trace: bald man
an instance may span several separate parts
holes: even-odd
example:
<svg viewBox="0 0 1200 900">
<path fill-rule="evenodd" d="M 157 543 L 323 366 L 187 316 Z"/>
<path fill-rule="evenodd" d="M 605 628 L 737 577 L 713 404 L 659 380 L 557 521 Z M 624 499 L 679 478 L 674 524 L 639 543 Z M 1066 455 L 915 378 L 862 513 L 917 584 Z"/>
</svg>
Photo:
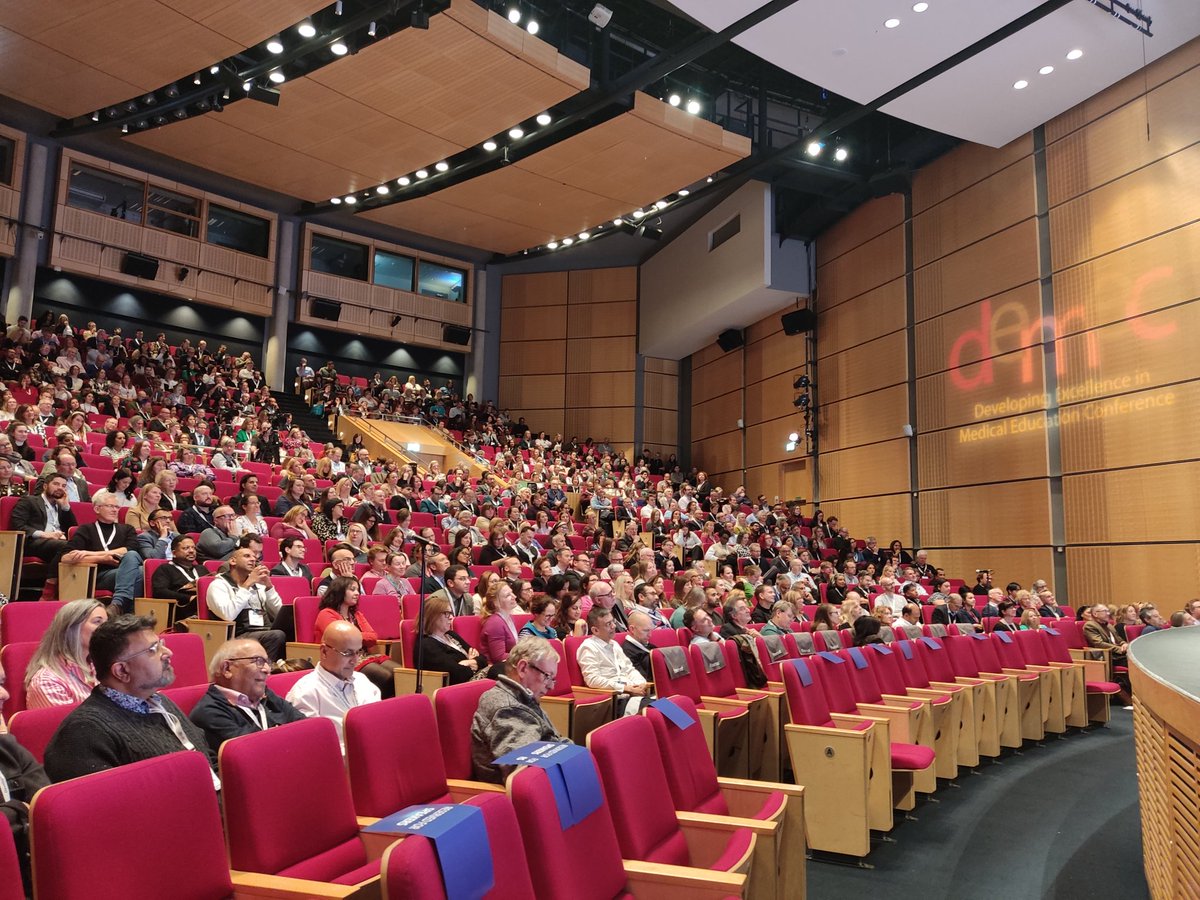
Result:
<svg viewBox="0 0 1200 900">
<path fill-rule="evenodd" d="M 361 632 L 349 622 L 339 621 L 331 624 L 324 631 L 320 648 L 318 666 L 296 682 L 286 699 L 303 714 L 310 717 L 321 716 L 333 720 L 344 753 L 343 723 L 346 712 L 352 708 L 381 700 L 381 691 L 355 668 L 363 656 L 363 641 Z"/>
</svg>

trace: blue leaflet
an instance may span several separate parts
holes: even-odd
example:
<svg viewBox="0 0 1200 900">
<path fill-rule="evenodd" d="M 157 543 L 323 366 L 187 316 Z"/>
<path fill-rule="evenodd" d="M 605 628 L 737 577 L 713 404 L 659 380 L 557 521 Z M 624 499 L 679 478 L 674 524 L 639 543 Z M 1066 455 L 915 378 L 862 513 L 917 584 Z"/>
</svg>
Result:
<svg viewBox="0 0 1200 900">
<path fill-rule="evenodd" d="M 813 679 L 807 663 L 804 659 L 793 659 L 791 662 L 797 673 L 802 685 L 806 687 L 811 686 Z"/>
<path fill-rule="evenodd" d="M 1052 635 L 1057 636 L 1061 633 L 1057 630 L 1047 626 L 1043 626 L 1043 630 Z"/>
<path fill-rule="evenodd" d="M 494 887 L 494 874 L 491 850 L 482 810 L 475 806 L 451 804 L 414 805 L 362 829 L 369 832 L 413 834 L 430 839 L 434 846 L 448 900 L 478 900 Z"/>
<path fill-rule="evenodd" d="M 679 729 L 685 729 L 695 724 L 695 720 L 670 699 L 660 698 L 648 704 L 657 710 L 667 719 Z"/>
<path fill-rule="evenodd" d="M 868 664 L 861 648 L 855 647 L 854 648 L 850 648 L 848 652 L 852 659 L 856 668 L 860 670 L 867 668 Z"/>
<path fill-rule="evenodd" d="M 911 660 L 913 657 L 913 650 L 911 644 L 907 641 L 899 641 L 897 644 L 905 658 Z"/>
<path fill-rule="evenodd" d="M 602 801 L 600 783 L 593 759 L 586 748 L 568 743 L 546 742 L 533 742 L 494 760 L 496 765 L 530 765 L 544 769 L 554 793 L 562 828 L 566 829 L 576 824 L 598 809 Z"/>
<path fill-rule="evenodd" d="M 878 653 L 882 655 L 891 655 L 893 651 L 891 648 L 883 644 L 871 644 L 870 646 Z"/>
<path fill-rule="evenodd" d="M 932 650 L 942 650 L 942 647 L 935 638 L 929 637 L 921 637 L 921 641 Z"/>
<path fill-rule="evenodd" d="M 840 664 L 844 663 L 844 660 L 833 652 L 825 651 L 821 651 L 818 655 L 830 663 Z"/>
<path fill-rule="evenodd" d="M 992 633 L 1001 641 L 1005 643 L 1012 643 L 1012 636 L 1008 632 L 1004 631 L 998 631 Z"/>
</svg>

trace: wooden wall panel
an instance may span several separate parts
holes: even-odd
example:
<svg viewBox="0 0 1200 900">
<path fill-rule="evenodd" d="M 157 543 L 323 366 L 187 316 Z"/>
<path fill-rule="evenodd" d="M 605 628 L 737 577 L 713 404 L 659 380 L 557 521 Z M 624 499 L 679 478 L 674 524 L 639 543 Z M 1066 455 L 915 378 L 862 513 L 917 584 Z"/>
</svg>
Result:
<svg viewBox="0 0 1200 900">
<path fill-rule="evenodd" d="M 506 275 L 503 279 L 503 305 L 505 309 L 526 306 L 544 306 L 565 304 L 567 296 L 567 272 L 551 272 L 520 275 Z"/>
<path fill-rule="evenodd" d="M 502 341 L 500 345 L 500 361 L 499 374 L 506 375 L 561 373 L 565 367 L 565 356 L 567 344 L 566 340 L 534 340 L 532 341 Z"/>
<path fill-rule="evenodd" d="M 908 420 L 907 409 L 907 387 L 901 384 L 847 400 L 820 404 L 817 414 L 817 425 L 820 435 L 822 452 L 837 450 L 897 438 Z"/>
<path fill-rule="evenodd" d="M 921 491 L 919 499 L 923 543 L 930 546 L 988 547 L 995 546 L 1026 546 L 1050 543 L 1050 506 L 1049 481 L 1042 479 L 980 486 Z"/>
<path fill-rule="evenodd" d="M 1026 220 L 992 236 L 915 270 L 914 275 L 915 319 L 919 322 L 977 300 L 998 294 L 1038 278 L 1038 259 L 1037 227 L 1035 220 Z"/>
<path fill-rule="evenodd" d="M 545 431 L 552 436 L 564 433 L 564 409 L 560 406 L 552 409 L 527 409 L 506 407 L 513 421 L 519 420 L 523 416 L 534 432 Z"/>
<path fill-rule="evenodd" d="M 744 418 L 747 423 L 767 422 L 783 418 L 793 419 L 793 427 L 788 430 L 801 430 L 802 414 L 795 407 L 793 401 L 796 391 L 792 386 L 796 375 L 790 371 L 747 386 Z"/>
<path fill-rule="evenodd" d="M 503 308 L 501 318 L 501 333 L 505 342 L 543 340 L 563 334 L 566 330 L 567 315 L 565 306 L 529 306 L 525 307 Z"/>
<path fill-rule="evenodd" d="M 1200 543 L 1193 542 L 1186 544 L 1138 545 L 1067 548 L 1067 568 L 1074 605 L 1104 602 L 1113 604 L 1136 601 L 1146 595 L 1148 573 L 1167 573 L 1168 577 L 1154 578 L 1153 598 L 1166 617 L 1200 594 Z"/>
<path fill-rule="evenodd" d="M 636 339 L 632 337 L 570 339 L 568 342 L 567 373 L 581 372 L 632 371 L 635 365 L 635 349 Z M 632 406 L 633 397 L 629 396 L 629 402 Z"/>
<path fill-rule="evenodd" d="M 925 432 L 1028 413 L 1045 408 L 1043 354 L 1040 346 L 917 380 L 917 431 Z"/>
<path fill-rule="evenodd" d="M 1039 285 L 1035 282 L 1030 282 L 1018 288 L 918 323 L 915 327 L 916 373 L 920 377 L 1041 343 L 1053 330 L 1053 325 L 1042 321 Z"/>
<path fill-rule="evenodd" d="M 748 386 L 784 373 L 792 374 L 803 370 L 806 360 L 806 338 L 801 335 L 790 336 L 785 334 L 779 324 L 779 317 L 775 315 L 769 318 L 774 320 L 777 330 L 762 339 L 747 344 L 745 349 L 746 359 L 746 381 Z"/>
<path fill-rule="evenodd" d="M 697 403 L 734 391 L 740 391 L 743 382 L 742 373 L 743 367 L 742 354 L 743 350 L 739 349 L 723 355 L 698 368 L 692 368 L 692 399 Z"/>
<path fill-rule="evenodd" d="M 650 357 L 644 357 L 644 364 L 645 371 L 648 372 L 677 376 L 679 373 L 679 362 L 675 360 Z"/>
<path fill-rule="evenodd" d="M 836 515 L 856 539 L 877 538 L 881 546 L 886 547 L 894 539 L 900 539 L 906 548 L 912 546 L 911 494 L 900 493 L 861 499 L 823 500 L 820 505 L 827 517 Z"/>
<path fill-rule="evenodd" d="M 921 266 L 1033 216 L 1036 211 L 1033 187 L 1033 170 L 1032 157 L 1028 156 L 916 215 L 913 220 L 914 265 Z"/>
<path fill-rule="evenodd" d="M 610 372 L 597 374 L 571 374 L 566 377 L 565 401 L 567 408 L 578 407 L 631 407 L 634 390 L 634 372 Z"/>
<path fill-rule="evenodd" d="M 1200 381 L 1193 382 L 1065 407 L 1060 414 L 1063 473 L 1074 473 L 1161 463 L 1196 458 L 1200 440 L 1200 418 L 1194 411 L 1200 408 Z"/>
<path fill-rule="evenodd" d="M 565 409 L 565 433 L 578 436 L 581 440 L 589 436 L 598 441 L 608 438 L 612 444 L 628 444 L 633 442 L 633 407 L 614 408 Z"/>
<path fill-rule="evenodd" d="M 644 420 L 644 442 L 650 446 L 675 448 L 677 444 L 677 430 L 678 426 L 677 413 L 672 410 L 646 409 Z"/>
<path fill-rule="evenodd" d="M 1200 297 L 1200 221 L 1154 237 L 1054 274 L 1053 279 L 1057 332 L 1063 335 L 1130 318 Z M 1130 334 L 1142 342 L 1150 343 L 1157 334 L 1134 325 Z"/>
<path fill-rule="evenodd" d="M 808 502 L 813 496 L 810 460 L 805 457 L 790 460 L 783 464 L 772 464 L 752 467 L 747 470 L 744 483 L 749 496 L 754 497 L 762 495 L 770 502 L 774 502 L 775 498 L 787 501 L 801 499 Z"/>
<path fill-rule="evenodd" d="M 544 409 L 563 408 L 565 384 L 565 376 L 560 374 L 546 375 L 500 376 L 500 396 L 505 407 L 534 408 Z M 541 426 L 534 422 L 529 422 L 535 430 L 542 430 Z"/>
<path fill-rule="evenodd" d="M 905 278 L 897 278 L 854 299 L 854 303 L 841 303 L 826 310 L 818 316 L 817 332 L 820 336 L 817 349 L 820 356 L 828 356 L 848 350 L 858 345 L 904 328 L 906 315 Z"/>
<path fill-rule="evenodd" d="M 942 548 L 926 543 L 931 562 L 936 566 L 944 568 L 951 577 L 960 577 L 973 585 L 976 569 L 989 568 L 995 572 L 994 580 L 1002 585 L 1012 580 L 1027 586 L 1038 578 L 1053 582 L 1053 550 L 1048 547 L 960 547 Z M 1056 590 L 1059 602 L 1067 603 L 1060 592 Z"/>
<path fill-rule="evenodd" d="M 902 227 L 895 227 L 818 268 L 818 286 L 816 309 L 821 311 L 904 275 L 904 231 Z"/>
<path fill-rule="evenodd" d="M 890 194 L 884 197 L 871 200 L 851 212 L 835 226 L 821 235 L 816 247 L 816 261 L 818 266 L 822 266 L 887 231 L 902 224 L 904 217 L 903 197 L 899 194 Z"/>
<path fill-rule="evenodd" d="M 698 441 L 694 439 L 693 462 L 698 468 L 702 467 L 713 476 L 714 483 L 720 486 L 727 492 L 732 491 L 741 482 L 742 454 L 742 435 L 738 430 Z"/>
<path fill-rule="evenodd" d="M 998 149 L 967 142 L 925 166 L 914 175 L 912 191 L 914 214 L 918 214 L 1009 166 L 1033 152 L 1032 136 L 1028 133 Z"/>
<path fill-rule="evenodd" d="M 903 383 L 907 376 L 907 344 L 904 332 L 895 333 L 860 345 L 839 355 L 818 359 L 817 376 L 820 402 L 824 403 L 862 394 L 872 393 L 891 385 Z"/>
<path fill-rule="evenodd" d="M 788 442 L 788 433 L 803 430 L 802 425 L 799 421 L 789 419 L 777 419 L 772 421 L 748 423 L 746 429 L 746 459 L 762 463 L 783 462 L 803 455 L 802 451 L 786 451 L 785 446 Z"/>
<path fill-rule="evenodd" d="M 637 320 L 637 303 L 632 302 L 577 304 L 570 306 L 567 318 L 567 333 L 569 338 L 589 338 L 613 336 L 626 336 L 636 334 Z"/>
<path fill-rule="evenodd" d="M 723 395 L 707 401 L 697 403 L 693 397 L 692 420 L 691 432 L 693 440 L 700 440 L 713 436 L 737 430 L 737 419 L 742 418 L 741 397 L 740 391 Z"/>
<path fill-rule="evenodd" d="M 1192 223 L 1200 206 L 1200 145 L 1199 143 L 1050 210 L 1050 226 L 1053 267 L 1055 271 L 1118 249 L 1132 243 Z M 1137 202 L 1130 203 L 1130 197 L 1137 197 Z"/>
<path fill-rule="evenodd" d="M 634 302 L 638 296 L 638 269 L 634 267 L 613 268 L 571 271 L 568 280 L 568 302 L 572 304 L 581 303 L 601 303 Z"/>
<path fill-rule="evenodd" d="M 1064 508 L 1068 524 L 1067 539 L 1070 543 L 1130 543 L 1188 541 L 1200 532 L 1200 462 L 1192 462 L 1128 469 L 1065 477 L 1063 481 Z"/>
<path fill-rule="evenodd" d="M 910 489 L 908 444 L 907 438 L 878 444 L 820 454 L 821 498 L 848 498 L 887 494 Z"/>
<path fill-rule="evenodd" d="M 1006 419 L 1002 433 L 989 435 L 973 427 L 921 433 L 917 436 L 919 485 L 926 489 L 1048 476 L 1046 414 L 1040 412 Z"/>
<path fill-rule="evenodd" d="M 647 371 L 644 375 L 643 399 L 645 408 L 673 410 L 677 409 L 678 395 L 678 377 L 674 375 L 656 373 Z"/>
</svg>

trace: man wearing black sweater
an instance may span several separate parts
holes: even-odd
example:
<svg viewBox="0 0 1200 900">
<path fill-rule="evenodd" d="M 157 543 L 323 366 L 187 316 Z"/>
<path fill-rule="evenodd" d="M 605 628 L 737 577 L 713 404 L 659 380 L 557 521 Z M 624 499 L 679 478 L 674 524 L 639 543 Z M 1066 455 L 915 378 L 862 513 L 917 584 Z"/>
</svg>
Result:
<svg viewBox="0 0 1200 900">
<path fill-rule="evenodd" d="M 231 738 L 302 720 L 305 716 L 291 704 L 267 688 L 267 678 L 270 673 L 271 662 L 266 650 L 259 642 L 250 638 L 235 638 L 222 645 L 213 656 L 209 668 L 213 681 L 205 695 L 198 701 L 191 714 L 192 721 L 203 730 L 210 747 L 217 751 L 223 742 Z"/>
<path fill-rule="evenodd" d="M 45 767 L 51 779 L 56 782 L 182 750 L 203 752 L 211 768 L 216 762 L 202 731 L 193 724 L 176 704 L 156 692 L 171 685 L 175 678 L 170 651 L 155 632 L 155 618 L 125 614 L 109 619 L 92 634 L 89 649 L 99 682 L 90 696 L 66 717 L 46 748 Z M 213 774 L 214 787 L 219 789 L 219 783 Z"/>
</svg>

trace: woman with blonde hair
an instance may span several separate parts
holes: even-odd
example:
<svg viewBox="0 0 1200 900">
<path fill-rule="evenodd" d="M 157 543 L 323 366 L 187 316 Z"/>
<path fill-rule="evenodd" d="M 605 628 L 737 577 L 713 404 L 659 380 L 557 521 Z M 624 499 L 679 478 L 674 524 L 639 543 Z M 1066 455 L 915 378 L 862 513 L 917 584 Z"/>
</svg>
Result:
<svg viewBox="0 0 1200 900">
<path fill-rule="evenodd" d="M 150 483 L 142 486 L 138 494 L 138 501 L 127 509 L 124 522 L 140 532 L 146 530 L 149 526 L 151 516 L 159 510 L 162 497 L 162 489 L 156 484 Z"/>
<path fill-rule="evenodd" d="M 516 607 L 516 597 L 510 585 L 504 580 L 497 577 L 491 581 L 483 601 L 481 612 L 481 632 L 482 650 L 490 665 L 495 667 L 506 659 L 510 651 L 517 641 L 518 631 L 512 617 Z"/>
<path fill-rule="evenodd" d="M 1024 631 L 1036 631 L 1041 629 L 1041 618 L 1035 609 L 1026 609 L 1020 617 L 1019 630 Z"/>
<path fill-rule="evenodd" d="M 109 618 L 105 604 L 93 598 L 70 601 L 59 609 L 43 636 L 26 670 L 25 686 L 27 694 L 26 705 L 29 709 L 80 703 L 89 696 L 98 681 L 89 656 L 90 635 Z"/>
</svg>

